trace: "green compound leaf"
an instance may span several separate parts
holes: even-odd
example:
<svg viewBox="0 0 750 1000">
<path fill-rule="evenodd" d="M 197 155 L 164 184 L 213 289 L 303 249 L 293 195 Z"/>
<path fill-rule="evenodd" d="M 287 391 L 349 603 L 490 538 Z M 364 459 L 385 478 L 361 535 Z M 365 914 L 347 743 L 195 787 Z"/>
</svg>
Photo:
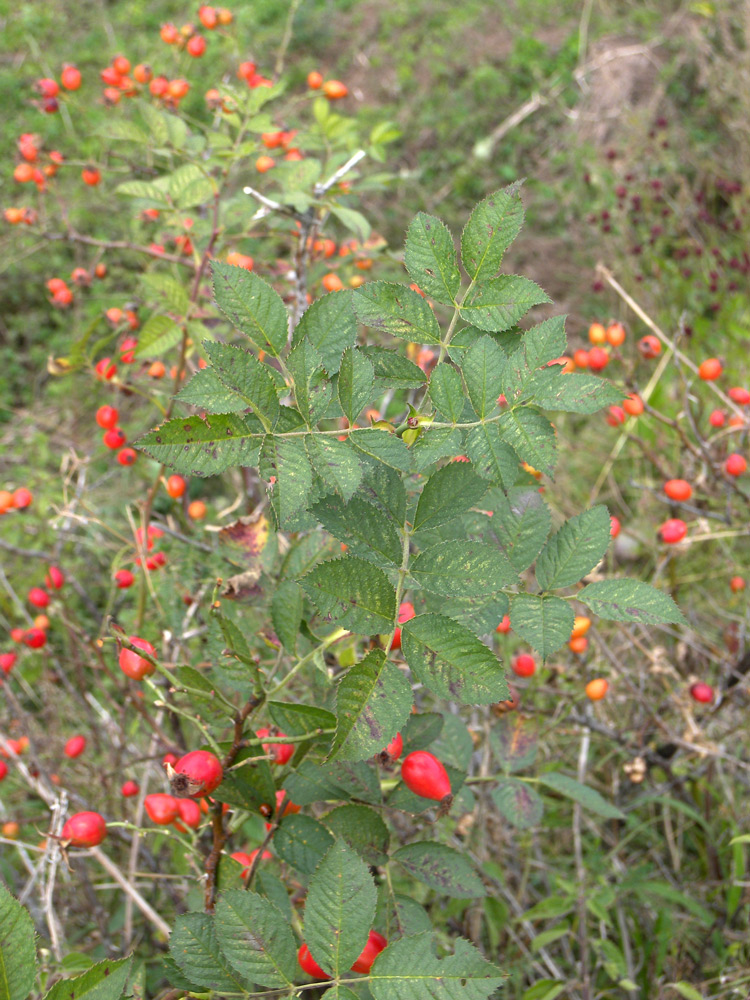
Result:
<svg viewBox="0 0 750 1000">
<path fill-rule="evenodd" d="M 449 363 L 443 362 L 436 366 L 431 375 L 429 390 L 430 398 L 437 411 L 447 420 L 454 423 L 460 421 L 465 403 L 465 394 L 459 371 Z"/>
<path fill-rule="evenodd" d="M 323 825 L 310 817 L 302 815 L 292 815 L 284 818 L 273 838 L 273 847 L 279 859 L 289 864 L 296 871 L 304 875 L 311 875 L 334 842 L 334 838 Z"/>
<path fill-rule="evenodd" d="M 504 253 L 519 233 L 524 222 L 524 211 L 520 195 L 520 182 L 516 182 L 491 194 L 475 207 L 462 233 L 461 244 L 462 261 L 470 278 L 478 282 L 492 278 L 499 270 Z"/>
<path fill-rule="evenodd" d="M 235 974 L 218 945 L 213 918 L 203 913 L 178 914 L 169 942 L 170 953 L 177 964 L 192 984 L 219 991 L 242 992 L 248 988 L 248 983 Z"/>
<path fill-rule="evenodd" d="M 393 858 L 413 877 L 441 893 L 456 898 L 476 898 L 486 895 L 486 890 L 467 858 L 452 848 L 437 842 L 424 841 L 404 846 L 394 853 Z"/>
<path fill-rule="evenodd" d="M 500 814 L 510 823 L 518 829 L 527 829 L 537 826 L 541 821 L 544 810 L 544 805 L 542 799 L 532 787 L 520 780 L 508 778 L 498 783 L 491 793 L 491 797 Z"/>
<path fill-rule="evenodd" d="M 132 961 L 132 956 L 116 960 L 105 960 L 94 965 L 81 975 L 58 981 L 46 994 L 44 1000 L 120 1000 L 126 985 Z"/>
<path fill-rule="evenodd" d="M 213 285 L 216 304 L 237 329 L 248 337 L 256 348 L 261 348 L 278 357 L 286 345 L 288 337 L 288 315 L 282 299 L 270 285 L 255 274 L 242 268 L 215 261 L 212 264 Z"/>
<path fill-rule="evenodd" d="M 540 775 L 538 779 L 540 784 L 578 803 L 588 810 L 605 818 L 619 819 L 624 820 L 626 815 L 619 809 L 611 804 L 592 788 L 564 774 L 549 771 Z"/>
<path fill-rule="evenodd" d="M 522 407 L 504 412 L 499 420 L 499 430 L 501 438 L 512 447 L 521 460 L 553 478 L 557 454 L 555 431 L 550 422 L 538 411 L 529 407 Z"/>
<path fill-rule="evenodd" d="M 338 372 L 344 352 L 356 343 L 357 335 L 357 324 L 352 302 L 353 292 L 347 288 L 320 297 L 308 306 L 295 329 L 293 337 L 293 346 L 303 339 L 307 339 L 320 355 L 324 368 L 331 374 Z"/>
<path fill-rule="evenodd" d="M 534 282 L 529 279 L 515 275 L 504 275 L 497 278 L 493 278 L 476 287 L 470 298 L 461 306 L 460 314 L 462 319 L 482 330 L 493 332 L 502 332 L 511 328 L 534 306 L 551 301 L 545 292 Z"/>
<path fill-rule="evenodd" d="M 461 1000 L 486 1000 L 503 984 L 505 977 L 500 969 L 486 960 L 473 945 L 461 938 L 455 939 L 455 954 L 439 959 L 433 949 L 433 934 L 429 931 L 412 936 L 401 938 L 388 946 L 378 957 L 373 965 L 369 979 L 369 988 L 375 1000 Z"/>
<path fill-rule="evenodd" d="M 298 581 L 323 616 L 329 616 L 334 623 L 360 634 L 375 634 L 391 632 L 396 614 L 396 592 L 384 572 L 365 560 L 352 556 L 347 556 L 343 558 L 320 563 Z"/>
<path fill-rule="evenodd" d="M 354 424 L 361 411 L 370 399 L 374 382 L 374 369 L 371 361 L 360 351 L 353 348 L 348 348 L 341 359 L 337 387 L 339 401 L 343 411 L 350 424 Z"/>
<path fill-rule="evenodd" d="M 36 974 L 36 955 L 34 923 L 26 908 L 0 883 L 0 1000 L 26 1000 L 33 988 Z"/>
<path fill-rule="evenodd" d="M 232 466 L 256 467 L 263 436 L 262 426 L 253 418 L 245 420 L 233 414 L 209 416 L 205 419 L 195 416 L 173 419 L 160 425 L 137 440 L 135 446 L 156 460 L 185 475 L 213 476 Z"/>
<path fill-rule="evenodd" d="M 381 281 L 371 281 L 363 285 L 354 295 L 354 308 L 361 323 L 369 327 L 405 340 L 421 344 L 440 344 L 440 328 L 432 310 L 424 298 L 411 289 L 399 284 Z"/>
<path fill-rule="evenodd" d="M 289 989 L 298 974 L 295 943 L 291 928 L 281 912 L 267 899 L 249 890 L 237 889 L 225 891 L 219 896 L 214 921 L 217 940 L 230 966 L 247 981 L 268 988 Z"/>
<path fill-rule="evenodd" d="M 461 281 L 456 251 L 451 233 L 442 221 L 432 216 L 420 212 L 414 218 L 409 227 L 405 244 L 404 261 L 411 278 L 427 296 L 443 304 L 454 303 Z"/>
<path fill-rule="evenodd" d="M 603 619 L 644 624 L 686 624 L 686 620 L 670 596 L 643 582 L 626 579 L 613 579 L 589 584 L 575 596 Z"/>
<path fill-rule="evenodd" d="M 312 434 L 305 438 L 308 457 L 313 468 L 324 483 L 332 485 L 345 501 L 350 501 L 362 481 L 363 467 L 355 450 L 346 442 L 341 442 L 336 439 Z"/>
<path fill-rule="evenodd" d="M 611 518 L 605 506 L 599 505 L 570 519 L 554 534 L 550 537 L 537 559 L 535 573 L 540 588 L 545 591 L 566 587 L 578 582 L 601 561 L 611 541 Z"/>
<path fill-rule="evenodd" d="M 387 863 L 390 840 L 390 832 L 384 821 L 375 810 L 363 805 L 355 804 L 349 804 L 338 807 L 324 816 L 322 822 L 338 838 L 343 840 L 370 865 L 381 865 Z"/>
<path fill-rule="evenodd" d="M 337 728 L 329 758 L 353 761 L 366 760 L 382 750 L 398 732 L 408 717 L 413 701 L 411 686 L 402 672 L 393 664 L 386 661 L 384 650 L 377 649 L 369 652 L 361 662 L 351 667 L 338 684 L 336 698 Z"/>
<path fill-rule="evenodd" d="M 413 472 L 423 472 L 433 465 L 440 459 L 446 457 L 455 458 L 462 449 L 463 441 L 462 433 L 458 428 L 438 427 L 426 426 L 418 439 L 410 448 L 413 464 Z"/>
<path fill-rule="evenodd" d="M 274 426 L 279 416 L 280 410 L 275 384 L 266 366 L 259 362 L 254 355 L 240 348 L 216 342 L 205 341 L 204 348 L 220 381 L 230 390 L 238 395 L 247 407 L 251 407 L 268 431 Z"/>
<path fill-rule="evenodd" d="M 475 411 L 480 418 L 486 417 L 498 406 L 497 401 L 502 389 L 503 376 L 506 360 L 504 353 L 491 337 L 483 336 L 466 352 L 463 362 L 462 369 L 470 400 Z"/>
<path fill-rule="evenodd" d="M 360 955 L 366 943 L 374 920 L 376 901 L 376 889 L 367 864 L 344 841 L 336 841 L 320 863 L 310 882 L 305 909 L 305 940 L 313 957 L 323 970 L 334 977 L 345 975 Z"/>
<path fill-rule="evenodd" d="M 453 520 L 480 500 L 489 488 L 487 482 L 476 475 L 468 463 L 452 463 L 434 472 L 423 488 L 415 513 L 413 527 L 415 531 L 430 529 Z"/>
<path fill-rule="evenodd" d="M 504 553 L 498 549 L 476 541 L 454 539 L 426 549 L 413 560 L 410 567 L 410 573 L 420 586 L 427 590 L 450 597 L 468 597 L 489 595 L 517 581 L 516 573 Z"/>
<path fill-rule="evenodd" d="M 545 659 L 569 640 L 574 624 L 574 611 L 568 602 L 554 596 L 546 597 L 530 594 L 517 594 L 512 597 L 510 615 L 511 627 L 520 637 L 526 641 Z"/>
<path fill-rule="evenodd" d="M 441 697 L 467 704 L 488 704 L 508 699 L 509 693 L 506 678 L 501 664 L 495 655 L 467 628 L 458 622 L 439 614 L 422 614 L 402 625 L 402 649 L 409 666 L 416 678 Z"/>
</svg>

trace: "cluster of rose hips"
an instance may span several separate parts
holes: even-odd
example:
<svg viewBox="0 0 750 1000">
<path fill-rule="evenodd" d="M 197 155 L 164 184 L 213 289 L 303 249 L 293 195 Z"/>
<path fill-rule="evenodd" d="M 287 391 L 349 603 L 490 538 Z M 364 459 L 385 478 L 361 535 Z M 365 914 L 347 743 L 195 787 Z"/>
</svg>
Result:
<svg viewBox="0 0 750 1000">
<path fill-rule="evenodd" d="M 65 582 L 65 576 L 62 570 L 56 566 L 50 566 L 45 576 L 45 585 L 47 589 L 39 586 L 31 587 L 27 594 L 27 601 L 34 608 L 43 612 L 35 617 L 33 626 L 29 628 L 16 627 L 11 629 L 9 634 L 12 641 L 32 649 L 39 649 L 45 647 L 47 640 L 47 634 L 50 624 L 49 618 L 45 612 L 48 608 L 52 600 L 49 590 L 60 590 Z M 17 657 L 14 652 L 0 654 L 0 673 L 8 675 L 15 665 Z"/>
<path fill-rule="evenodd" d="M 0 489 L 0 516 L 14 510 L 22 511 L 28 508 L 31 504 L 33 500 L 33 496 L 30 490 L 25 487 L 19 487 L 13 490 Z"/>
</svg>

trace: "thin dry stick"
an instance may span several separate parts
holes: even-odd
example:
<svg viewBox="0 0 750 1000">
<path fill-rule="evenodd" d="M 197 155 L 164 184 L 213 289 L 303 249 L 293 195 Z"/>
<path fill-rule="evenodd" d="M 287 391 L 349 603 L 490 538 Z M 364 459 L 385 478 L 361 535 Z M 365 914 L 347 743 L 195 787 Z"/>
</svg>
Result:
<svg viewBox="0 0 750 1000">
<path fill-rule="evenodd" d="M 169 926 L 141 895 L 138 891 L 128 880 L 118 867 L 97 847 L 89 848 L 89 854 L 99 862 L 123 890 L 133 901 L 143 914 L 168 939 L 170 932 Z"/>
<path fill-rule="evenodd" d="M 60 845 L 58 838 L 62 829 L 68 802 L 67 792 L 62 791 L 60 797 L 53 804 L 51 808 L 52 815 L 48 843 L 48 852 L 45 856 L 45 862 L 48 866 L 45 883 L 42 892 L 42 900 L 53 953 L 57 961 L 61 961 L 63 956 L 63 947 L 61 941 L 62 929 L 54 907 L 54 892 L 57 868 L 61 857 Z"/>
</svg>

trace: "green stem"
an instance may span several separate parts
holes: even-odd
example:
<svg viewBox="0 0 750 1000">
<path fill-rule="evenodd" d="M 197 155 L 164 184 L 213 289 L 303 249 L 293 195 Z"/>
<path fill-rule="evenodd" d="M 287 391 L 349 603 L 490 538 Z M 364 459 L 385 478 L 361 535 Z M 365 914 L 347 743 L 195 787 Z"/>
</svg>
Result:
<svg viewBox="0 0 750 1000">
<path fill-rule="evenodd" d="M 349 634 L 348 630 L 339 628 L 326 637 L 321 644 L 313 649 L 301 659 L 297 663 L 285 676 L 282 680 L 267 692 L 267 698 L 271 698 L 284 688 L 288 682 L 318 655 L 327 649 L 341 638 Z"/>
</svg>

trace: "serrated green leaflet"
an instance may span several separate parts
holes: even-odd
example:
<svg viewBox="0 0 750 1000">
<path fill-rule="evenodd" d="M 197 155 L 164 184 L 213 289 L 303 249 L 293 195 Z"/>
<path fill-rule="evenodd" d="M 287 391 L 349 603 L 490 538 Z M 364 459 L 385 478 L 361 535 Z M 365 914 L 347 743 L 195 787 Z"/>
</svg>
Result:
<svg viewBox="0 0 750 1000">
<path fill-rule="evenodd" d="M 215 184 L 196 163 L 186 163 L 168 176 L 170 198 L 178 208 L 183 209 L 203 204 L 213 198 L 215 191 Z"/>
<path fill-rule="evenodd" d="M 322 615 L 328 616 L 335 623 L 360 634 L 387 633 L 392 629 L 395 618 L 395 591 L 384 572 L 365 560 L 352 556 L 321 563 L 299 581 L 301 585 Z"/>
<path fill-rule="evenodd" d="M 553 478 L 557 454 L 555 431 L 547 418 L 533 408 L 524 406 L 503 413 L 498 423 L 500 437 L 509 444 L 522 461 Z"/>
<path fill-rule="evenodd" d="M 577 598 L 585 604 L 600 617 L 611 620 L 644 624 L 686 624 L 686 620 L 670 596 L 643 582 L 626 579 L 611 579 L 590 584 L 577 594 Z"/>
<path fill-rule="evenodd" d="M 187 384 L 181 389 L 176 398 L 180 401 L 205 410 L 211 414 L 243 413 L 247 408 L 247 404 L 238 394 L 227 388 L 213 368 L 206 368 L 196 372 Z"/>
<path fill-rule="evenodd" d="M 28 912 L 22 904 L 0 883 L 0 1000 L 26 1000 L 33 988 L 36 972 L 35 934 L 33 922 Z"/>
<path fill-rule="evenodd" d="M 146 207 L 155 207 L 164 208 L 168 206 L 168 200 L 166 190 L 155 182 L 150 182 L 135 180 L 122 183 L 115 189 L 117 194 L 125 196 L 134 197 L 149 203 Z"/>
<path fill-rule="evenodd" d="M 403 525 L 406 512 L 406 494 L 403 482 L 397 472 L 386 464 L 374 463 L 366 474 L 362 490 L 363 494 L 372 502 L 383 508 L 394 520 L 399 526 Z"/>
<path fill-rule="evenodd" d="M 425 299 L 410 288 L 398 284 L 381 281 L 371 281 L 362 286 L 354 295 L 354 309 L 361 323 L 374 329 L 408 341 L 424 344 L 440 344 L 440 329 L 434 314 Z"/>
<path fill-rule="evenodd" d="M 452 848 L 440 843 L 428 841 L 423 841 L 405 846 L 396 851 L 392 857 L 414 877 L 440 893 L 457 898 L 476 898 L 486 894 L 484 887 L 467 858 Z"/>
<path fill-rule="evenodd" d="M 500 969 L 486 960 L 474 946 L 462 938 L 456 938 L 454 954 L 439 959 L 434 949 L 432 932 L 425 932 L 412 936 L 402 938 L 390 944 L 376 959 L 369 977 L 369 988 L 375 1000 L 458 1000 L 486 1000 L 503 984 L 505 977 Z"/>
<path fill-rule="evenodd" d="M 453 422 L 458 422 L 461 418 L 465 402 L 465 395 L 459 371 L 449 363 L 442 362 L 433 370 L 430 380 L 430 399 L 440 414 L 447 420 Z"/>
<path fill-rule="evenodd" d="M 271 902 L 251 891 L 235 889 L 224 892 L 219 896 L 214 919 L 217 940 L 230 966 L 247 981 L 269 988 L 289 989 L 297 975 L 296 946 L 290 926 Z"/>
<path fill-rule="evenodd" d="M 363 474 L 363 466 L 355 451 L 348 442 L 341 442 L 334 438 L 311 435 L 305 438 L 307 453 L 312 467 L 325 483 L 332 485 L 345 501 L 350 501 L 360 484 Z"/>
<path fill-rule="evenodd" d="M 482 336 L 466 353 L 463 361 L 462 370 L 471 403 L 477 415 L 481 418 L 488 416 L 497 406 L 497 401 L 501 391 L 503 373 L 506 362 L 506 358 L 502 351 L 490 337 Z"/>
<path fill-rule="evenodd" d="M 548 788 L 578 803 L 590 811 L 606 818 L 625 819 L 624 813 L 605 799 L 595 790 L 566 775 L 556 772 L 548 771 L 538 777 L 539 783 Z"/>
<path fill-rule="evenodd" d="M 411 388 L 418 387 L 424 384 L 426 380 L 426 375 L 416 364 L 394 351 L 380 347 L 368 345 L 359 348 L 360 352 L 371 360 L 374 368 L 378 390 L 389 388 Z"/>
<path fill-rule="evenodd" d="M 337 841 L 322 860 L 311 879 L 305 907 L 304 922 L 305 940 L 315 961 L 330 975 L 337 977 L 348 972 L 361 953 L 367 941 L 375 914 L 376 890 L 368 866 L 345 842 Z"/>
<path fill-rule="evenodd" d="M 409 666 L 416 678 L 441 697 L 467 704 L 487 704 L 507 699 L 509 695 L 504 671 L 497 657 L 467 627 L 440 614 L 422 614 L 402 625 L 402 649 Z"/>
<path fill-rule="evenodd" d="M 144 451 L 157 461 L 171 467 L 177 472 L 188 475 L 208 476 L 217 474 L 232 466 L 254 466 L 258 464 L 258 457 L 263 436 L 262 428 L 257 420 L 249 421 L 234 415 L 210 415 L 205 419 L 195 416 L 173 419 L 159 426 L 136 441 L 134 446 Z"/>
<path fill-rule="evenodd" d="M 513 486 L 518 476 L 519 466 L 518 457 L 511 446 L 500 438 L 499 428 L 494 423 L 481 425 L 471 429 L 466 436 L 466 452 L 475 470 L 481 477 L 508 489 Z"/>
<path fill-rule="evenodd" d="M 324 816 L 322 821 L 333 834 L 344 841 L 369 864 L 374 865 L 386 864 L 390 839 L 390 833 L 384 821 L 375 810 L 363 805 L 355 804 L 347 804 L 339 807 Z"/>
<path fill-rule="evenodd" d="M 533 378 L 527 386 L 530 398 L 539 406 L 554 411 L 564 411 L 590 415 L 606 406 L 621 403 L 625 395 L 623 391 L 615 387 L 609 382 L 597 376 L 576 372 L 560 374 L 556 379 L 536 382 Z"/>
<path fill-rule="evenodd" d="M 411 470 L 411 458 L 408 448 L 402 439 L 384 429 L 368 428 L 350 434 L 349 441 L 364 455 L 397 470 L 407 472 Z"/>
<path fill-rule="evenodd" d="M 551 536 L 537 558 L 535 570 L 537 581 L 541 589 L 545 591 L 568 586 L 578 582 L 601 561 L 611 541 L 611 518 L 605 506 L 599 505 L 568 520 L 556 533 Z"/>
<path fill-rule="evenodd" d="M 491 793 L 492 800 L 500 813 L 506 820 L 518 829 L 528 829 L 538 825 L 543 817 L 544 805 L 542 799 L 532 787 L 517 779 L 508 778 L 498 783 Z"/>
<path fill-rule="evenodd" d="M 444 457 L 456 457 L 462 448 L 463 440 L 461 431 L 456 428 L 427 427 L 423 428 L 423 433 L 410 448 L 413 471 L 422 472 Z"/>
<path fill-rule="evenodd" d="M 353 555 L 359 555 L 367 559 L 378 557 L 398 566 L 402 556 L 402 545 L 396 528 L 386 514 L 360 497 L 355 497 L 345 504 L 340 498 L 330 495 L 311 507 L 311 512 L 332 535 L 349 546 Z"/>
<path fill-rule="evenodd" d="M 510 354 L 503 376 L 503 392 L 510 404 L 522 397 L 525 387 L 534 374 L 544 365 L 563 354 L 566 347 L 565 316 L 555 316 L 531 328 L 522 335 L 519 346 Z"/>
<path fill-rule="evenodd" d="M 294 389 L 297 407 L 308 425 L 313 427 L 325 413 L 333 395 L 333 387 L 322 364 L 321 356 L 307 340 L 303 339 L 297 343 L 287 359 L 287 366 L 294 379 Z"/>
<path fill-rule="evenodd" d="M 156 314 L 150 317 L 144 324 L 139 334 L 138 343 L 134 353 L 137 358 L 161 354 L 178 344 L 182 337 L 182 331 L 171 317 Z"/>
<path fill-rule="evenodd" d="M 346 800 L 354 797 L 363 801 L 380 804 L 382 797 L 379 781 L 375 772 L 367 763 L 356 763 L 335 762 L 325 765 L 318 765 L 306 760 L 287 778 L 284 786 L 287 790 L 291 800 L 303 806 L 311 803 L 328 800 L 335 801 Z"/>
<path fill-rule="evenodd" d="M 447 465 L 433 473 L 425 485 L 420 496 L 414 517 L 413 526 L 415 531 L 433 528 L 450 521 L 466 511 L 483 497 L 487 490 L 487 482 L 476 475 L 468 463 L 455 463 Z"/>
<path fill-rule="evenodd" d="M 241 992 L 249 988 L 249 984 L 235 973 L 222 953 L 217 941 L 213 918 L 203 913 L 178 914 L 169 942 L 170 953 L 178 965 L 193 984 L 218 991 Z"/>
<path fill-rule="evenodd" d="M 361 662 L 352 666 L 338 683 L 336 698 L 337 727 L 329 758 L 353 761 L 365 760 L 380 752 L 390 741 L 405 722 L 413 703 L 411 687 L 403 673 L 393 664 L 386 661 L 384 650 L 371 650 Z"/>
<path fill-rule="evenodd" d="M 120 1000 L 126 984 L 132 961 L 132 956 L 115 960 L 105 960 L 94 965 L 81 975 L 72 978 L 60 980 L 46 993 L 44 1000 Z"/>
<path fill-rule="evenodd" d="M 319 353 L 324 367 L 331 374 L 338 372 L 343 353 L 357 342 L 357 325 L 353 307 L 351 290 L 343 289 L 337 292 L 329 293 L 317 299 L 308 306 L 294 331 L 293 346 L 305 337 Z"/>
<path fill-rule="evenodd" d="M 286 438 L 268 435 L 264 441 L 259 460 L 260 476 L 268 482 L 272 477 L 276 477 L 276 481 L 271 487 L 280 524 L 283 529 L 294 514 L 308 503 L 312 487 L 312 471 L 305 447 L 303 438 Z"/>
<path fill-rule="evenodd" d="M 292 580 L 281 581 L 274 593 L 271 604 L 271 620 L 275 631 L 285 649 L 293 655 L 296 651 L 296 644 L 303 612 L 304 595 L 298 585 Z"/>
<path fill-rule="evenodd" d="M 516 182 L 491 194 L 475 207 L 462 233 L 461 244 L 462 262 L 471 279 L 480 282 L 493 277 L 499 269 L 505 251 L 519 233 L 524 221 L 524 211 L 520 195 L 520 182 Z"/>
<path fill-rule="evenodd" d="M 460 312 L 462 319 L 484 331 L 497 332 L 508 330 L 523 317 L 531 307 L 551 301 L 544 291 L 534 282 L 529 279 L 515 275 L 505 275 L 489 280 L 477 286 L 472 294 L 462 305 Z"/>
<path fill-rule="evenodd" d="M 164 298 L 171 311 L 183 316 L 187 313 L 190 307 L 190 302 L 187 292 L 181 283 L 168 275 L 154 272 L 149 272 L 141 275 L 141 281 L 148 289 Z"/>
<path fill-rule="evenodd" d="M 456 539 L 429 547 L 414 559 L 410 566 L 410 573 L 420 586 L 435 593 L 451 597 L 468 597 L 492 594 L 516 581 L 516 573 L 504 553 L 498 549 L 476 541 Z"/>
<path fill-rule="evenodd" d="M 261 364 L 253 354 L 238 347 L 206 341 L 203 347 L 218 377 L 227 388 L 240 396 L 247 406 L 251 408 L 267 430 L 271 430 L 277 421 L 280 410 L 275 384 L 265 365 Z"/>
<path fill-rule="evenodd" d="M 551 515 L 543 499 L 536 490 L 518 486 L 507 493 L 495 490 L 488 499 L 493 515 L 491 528 L 516 571 L 520 573 L 531 565 L 543 546 L 549 532 L 551 521 Z"/>
<path fill-rule="evenodd" d="M 216 304 L 238 330 L 247 336 L 256 347 L 264 349 L 276 356 L 280 354 L 288 340 L 288 315 L 281 298 L 273 288 L 255 274 L 242 268 L 215 261 L 212 265 L 213 285 Z"/>
<path fill-rule="evenodd" d="M 419 212 L 412 221 L 407 232 L 404 256 L 404 261 L 410 276 L 425 294 L 441 303 L 454 303 L 461 281 L 456 251 L 450 232 L 442 221 L 432 216 Z"/>
<path fill-rule="evenodd" d="M 370 360 L 358 350 L 349 348 L 344 351 L 339 370 L 337 388 L 339 401 L 345 416 L 353 424 L 370 398 L 374 382 L 374 369 Z"/>
<path fill-rule="evenodd" d="M 324 826 L 309 816 L 299 815 L 291 815 L 284 818 L 273 839 L 273 847 L 280 860 L 286 862 L 296 871 L 305 875 L 311 875 L 334 842 L 334 838 Z"/>
<path fill-rule="evenodd" d="M 569 640 L 573 629 L 575 614 L 569 603 L 555 596 L 543 597 L 532 594 L 516 594 L 511 601 L 510 621 L 512 629 L 535 649 L 545 659 Z"/>
</svg>

